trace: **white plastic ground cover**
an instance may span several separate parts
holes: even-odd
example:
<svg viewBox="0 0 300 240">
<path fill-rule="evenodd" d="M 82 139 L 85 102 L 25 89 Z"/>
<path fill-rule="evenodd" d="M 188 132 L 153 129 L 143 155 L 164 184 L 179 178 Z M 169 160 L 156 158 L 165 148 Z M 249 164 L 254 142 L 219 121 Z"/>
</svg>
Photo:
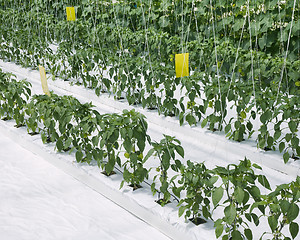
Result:
<svg viewBox="0 0 300 240">
<path fill-rule="evenodd" d="M 185 160 L 189 159 L 200 162 L 204 161 L 209 168 L 219 165 L 225 166 L 230 163 L 237 163 L 246 156 L 251 160 L 263 166 L 263 171 L 258 171 L 267 176 L 273 189 L 277 185 L 295 180 L 295 176 L 299 174 L 299 163 L 295 162 L 285 166 L 279 153 L 260 152 L 251 142 L 239 143 L 228 141 L 224 136 L 210 133 L 200 128 L 192 128 L 188 126 L 184 126 L 180 127 L 176 119 L 167 117 L 157 116 L 157 113 L 138 108 L 136 109 L 146 115 L 149 126 L 149 134 L 153 140 L 160 140 L 162 137 L 162 133 L 174 136 L 180 139 L 185 150 Z M 189 235 L 188 239 L 215 239 L 214 232 L 213 223 L 209 222 L 205 224 L 195 227 L 191 222 L 185 222 L 183 218 L 178 218 L 176 202 L 169 204 L 163 208 L 156 204 L 147 185 L 143 185 L 144 188 L 133 192 L 127 186 L 120 192 L 127 197 L 139 207 L 146 209 L 149 214 L 157 216 L 183 233 Z M 93 90 L 85 89 L 80 86 L 70 86 L 68 82 L 49 80 L 50 89 L 60 95 L 65 94 L 74 96 L 82 102 L 87 102 L 92 101 L 96 108 L 100 113 L 111 112 L 119 112 L 125 108 L 134 108 L 123 102 L 115 101 L 106 95 L 95 96 Z M 54 145 L 42 145 L 40 137 L 36 135 L 35 140 L 36 145 L 40 145 L 45 151 L 58 156 L 63 161 L 67 161 L 84 171 L 116 191 L 119 191 L 119 187 L 121 180 L 121 175 L 116 175 L 110 178 L 105 177 L 99 173 L 97 166 L 90 166 L 83 164 L 76 164 L 74 156 L 66 154 L 57 154 L 53 151 Z M 10 63 L 6 63 L 0 62 L 0 66 L 6 71 L 15 73 L 19 79 L 27 78 L 33 85 L 33 92 L 38 94 L 42 93 L 38 72 L 25 69 Z M 260 233 L 268 230 L 268 222 L 262 222 L 258 228 L 254 227 L 254 238 L 260 236 Z M 21 129 L 23 136 L 31 142 L 33 138 L 26 134 L 25 129 Z M 146 168 L 153 167 L 153 160 L 146 162 Z M 21 134 L 19 129 L 12 129 L 17 134 Z M 269 164 L 264 160 L 269 157 Z M 222 217 L 223 212 L 220 212 L 218 217 Z M 12 128 L 13 123 L 5 122 L 11 126 Z"/>
<path fill-rule="evenodd" d="M 8 124 L 1 124 L 0 133 L 0 240 L 84 240 L 97 240 L 101 239 L 110 240 L 137 240 L 142 239 L 149 240 L 158 239 L 165 240 L 170 239 L 161 232 L 134 216 L 130 213 L 101 195 L 91 187 L 95 186 L 93 179 L 78 168 L 69 164 L 44 151 L 38 145 L 15 132 L 7 129 Z M 107 191 L 107 194 L 116 194 L 104 185 L 102 191 Z M 45 159 L 58 166 L 59 170 L 50 164 Z M 18 143 L 22 143 L 27 149 L 21 147 Z M 99 188 L 101 181 L 96 181 Z M 65 170 L 69 175 L 59 169 L 61 169 Z M 133 205 L 130 201 L 126 205 Z M 80 181 L 73 179 L 77 177 Z"/>
</svg>

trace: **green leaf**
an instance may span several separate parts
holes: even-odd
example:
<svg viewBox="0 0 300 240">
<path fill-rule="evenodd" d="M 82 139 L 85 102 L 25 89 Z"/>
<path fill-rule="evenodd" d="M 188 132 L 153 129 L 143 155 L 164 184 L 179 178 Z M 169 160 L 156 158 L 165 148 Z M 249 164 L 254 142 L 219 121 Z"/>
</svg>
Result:
<svg viewBox="0 0 300 240">
<path fill-rule="evenodd" d="M 233 230 L 231 234 L 232 238 L 232 240 L 243 240 L 241 233 L 237 230 Z"/>
<path fill-rule="evenodd" d="M 290 207 L 287 213 L 287 218 L 289 222 L 291 222 L 298 217 L 299 212 L 299 208 L 297 204 L 293 203 L 290 206 Z"/>
<path fill-rule="evenodd" d="M 291 140 L 293 135 L 291 133 L 287 133 L 285 136 L 285 140 L 288 142 Z"/>
<path fill-rule="evenodd" d="M 130 182 L 131 174 L 126 168 L 125 168 L 123 172 L 123 177 L 126 182 Z"/>
<path fill-rule="evenodd" d="M 259 175 L 258 178 L 259 183 L 263 186 L 269 190 L 272 190 L 270 186 L 269 182 L 266 177 L 267 176 L 261 175 Z"/>
<path fill-rule="evenodd" d="M 105 170 L 108 175 L 113 171 L 115 164 L 115 159 L 109 159 L 109 160 L 105 166 Z"/>
<path fill-rule="evenodd" d="M 65 150 L 66 148 L 67 150 L 68 146 L 69 148 L 72 142 L 72 138 L 70 137 L 65 141 L 64 148 Z"/>
<path fill-rule="evenodd" d="M 215 230 L 216 239 L 217 238 L 219 238 L 222 234 L 224 230 L 224 228 L 223 224 L 219 224 L 219 226 L 218 224 Z"/>
<path fill-rule="evenodd" d="M 296 152 L 299 157 L 300 155 L 300 146 L 296 147 Z"/>
<path fill-rule="evenodd" d="M 232 224 L 236 217 L 237 212 L 236 209 L 233 204 L 231 204 L 225 208 L 224 211 L 226 223 L 231 224 Z"/>
<path fill-rule="evenodd" d="M 253 129 L 253 125 L 249 120 L 246 125 L 246 126 L 249 132 L 250 131 Z"/>
<path fill-rule="evenodd" d="M 245 111 L 242 111 L 240 114 L 241 118 L 244 119 L 247 117 Z"/>
<path fill-rule="evenodd" d="M 184 122 L 184 112 L 182 112 L 179 114 L 179 118 L 180 126 L 182 126 Z"/>
<path fill-rule="evenodd" d="M 103 151 L 98 149 L 93 149 L 92 154 L 94 159 L 98 162 L 100 162 L 103 158 Z"/>
<path fill-rule="evenodd" d="M 231 124 L 227 124 L 225 128 L 225 134 L 227 134 L 231 129 Z M 202 126 L 202 125 L 201 124 L 201 126 Z"/>
<path fill-rule="evenodd" d="M 153 149 L 154 148 L 150 149 L 144 158 L 144 160 L 142 161 L 146 162 L 153 154 L 155 150 Z"/>
<path fill-rule="evenodd" d="M 56 143 L 56 146 L 59 152 L 61 152 L 63 148 L 63 143 L 61 139 L 62 138 L 59 138 Z"/>
<path fill-rule="evenodd" d="M 219 186 L 221 187 L 215 189 L 212 194 L 212 199 L 214 207 L 215 206 L 219 203 L 223 196 L 224 190 L 222 186 Z"/>
<path fill-rule="evenodd" d="M 294 222 L 291 222 L 289 226 L 289 230 L 293 239 L 295 239 L 299 232 L 299 227 L 298 223 Z"/>
<path fill-rule="evenodd" d="M 259 45 L 259 46 L 261 50 L 264 49 L 264 48 L 266 44 L 266 37 L 262 37 L 261 39 L 260 37 L 258 41 Z"/>
<path fill-rule="evenodd" d="M 281 202 L 280 200 L 280 207 L 283 214 L 285 215 L 288 211 L 290 207 L 290 203 L 286 200 L 282 200 Z"/>
<path fill-rule="evenodd" d="M 268 110 L 262 114 L 260 118 L 260 120 L 263 124 L 267 124 L 266 123 L 272 116 L 272 115 L 271 111 Z"/>
<path fill-rule="evenodd" d="M 237 187 L 234 191 L 234 195 L 236 199 L 239 204 L 242 204 L 244 197 L 244 190 L 243 190 L 239 187 Z"/>
<path fill-rule="evenodd" d="M 285 148 L 285 143 L 283 142 L 282 141 L 279 145 L 279 151 L 282 152 L 283 152 L 283 151 Z"/>
<path fill-rule="evenodd" d="M 251 222 L 251 214 L 249 213 L 245 213 L 245 216 L 248 221 Z"/>
<path fill-rule="evenodd" d="M 187 114 L 186 116 L 186 120 L 191 127 L 193 124 L 196 124 L 196 118 L 191 114 Z"/>
<path fill-rule="evenodd" d="M 47 136 L 43 131 L 41 134 L 42 142 L 45 144 L 47 140 Z"/>
<path fill-rule="evenodd" d="M 252 166 L 257 169 L 263 170 L 261 169 L 263 168 L 258 165 L 254 163 Z"/>
<path fill-rule="evenodd" d="M 249 187 L 248 191 L 254 199 L 255 200 L 257 200 L 261 198 L 261 194 L 259 188 L 255 186 L 254 186 L 250 188 Z"/>
<path fill-rule="evenodd" d="M 203 217 L 205 217 L 207 219 L 211 217 L 211 213 L 210 212 L 206 206 L 204 206 L 202 207 L 202 211 Z"/>
<path fill-rule="evenodd" d="M 289 127 L 292 133 L 296 132 L 297 130 L 297 125 L 295 121 L 290 121 L 288 124 Z"/>
<path fill-rule="evenodd" d="M 267 140 L 267 144 L 270 148 L 271 146 L 272 148 L 274 141 L 273 137 L 269 136 L 268 136 Z"/>
<path fill-rule="evenodd" d="M 179 146 L 181 145 L 177 145 L 176 144 L 175 149 L 179 155 L 183 158 L 184 158 L 184 151 L 183 147 Z"/>
<path fill-rule="evenodd" d="M 208 119 L 206 117 L 201 123 L 201 127 L 203 128 L 207 125 Z"/>
<path fill-rule="evenodd" d="M 213 185 L 217 182 L 218 178 L 217 176 L 212 176 L 209 180 L 207 185 L 213 187 Z"/>
<path fill-rule="evenodd" d="M 174 194 L 176 197 L 180 198 L 180 194 L 182 190 L 182 188 L 180 187 L 176 187 L 176 186 L 172 188 L 172 190 Z"/>
<path fill-rule="evenodd" d="M 99 137 L 98 136 L 94 136 L 92 139 L 92 142 L 94 146 L 97 146 L 99 142 Z"/>
<path fill-rule="evenodd" d="M 167 192 L 168 186 L 168 182 L 166 181 L 164 181 L 161 186 L 160 189 L 162 193 L 163 193 Z"/>
<path fill-rule="evenodd" d="M 281 135 L 281 131 L 280 130 L 276 130 L 278 131 L 275 131 L 274 135 L 274 139 L 275 141 L 278 140 Z"/>
<path fill-rule="evenodd" d="M 170 165 L 170 156 L 168 152 L 164 152 L 162 156 L 162 163 L 161 163 L 164 170 L 165 170 L 169 169 Z"/>
<path fill-rule="evenodd" d="M 255 225 L 258 226 L 260 221 L 259 222 L 259 218 L 255 213 L 251 213 L 252 218 Z"/>
<path fill-rule="evenodd" d="M 123 180 L 120 185 L 120 188 L 118 189 L 122 189 L 124 185 L 125 181 L 126 180 Z"/>
<path fill-rule="evenodd" d="M 126 152 L 131 153 L 132 149 L 132 144 L 129 138 L 126 138 L 123 143 L 124 149 L 125 147 Z"/>
<path fill-rule="evenodd" d="M 299 145 L 299 137 L 298 139 L 295 135 L 291 140 L 291 143 L 293 148 L 297 148 Z"/>
<path fill-rule="evenodd" d="M 253 239 L 253 235 L 251 229 L 245 229 L 244 231 L 245 237 L 246 235 L 247 240 L 252 240 Z"/>
<path fill-rule="evenodd" d="M 81 161 L 83 158 L 83 154 L 81 150 L 78 150 L 75 155 L 76 156 L 76 160 L 77 162 L 81 162 Z"/>
<path fill-rule="evenodd" d="M 290 155 L 288 152 L 285 152 L 283 156 L 284 162 L 287 163 L 289 161 Z"/>
<path fill-rule="evenodd" d="M 275 232 L 276 229 L 278 224 L 278 219 L 274 216 L 269 216 L 268 218 L 268 222 L 270 227 L 273 233 L 274 232 Z"/>
<path fill-rule="evenodd" d="M 265 142 L 266 142 L 265 138 L 261 138 L 259 141 L 259 148 L 263 149 L 265 146 Z"/>
<path fill-rule="evenodd" d="M 186 209 L 186 206 L 181 206 L 178 211 L 178 216 L 181 217 L 184 213 Z"/>
<path fill-rule="evenodd" d="M 145 148 L 145 139 L 147 138 L 143 137 L 139 139 L 138 140 L 137 145 L 140 151 L 143 152 Z"/>
</svg>

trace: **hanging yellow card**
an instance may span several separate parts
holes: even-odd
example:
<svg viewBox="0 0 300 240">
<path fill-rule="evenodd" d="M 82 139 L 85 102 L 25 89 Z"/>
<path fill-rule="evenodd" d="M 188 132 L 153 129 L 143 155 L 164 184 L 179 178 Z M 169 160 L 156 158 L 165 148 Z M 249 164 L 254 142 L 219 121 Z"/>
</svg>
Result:
<svg viewBox="0 0 300 240">
<path fill-rule="evenodd" d="M 46 75 L 45 68 L 41 66 L 39 66 L 39 69 L 41 81 L 43 91 L 46 95 L 51 96 L 49 91 Z"/>
<path fill-rule="evenodd" d="M 76 19 L 75 12 L 75 8 L 73 7 L 66 7 L 67 19 L 67 21 L 75 21 Z"/>
<path fill-rule="evenodd" d="M 175 57 L 175 66 L 176 76 L 177 78 L 182 77 L 189 76 L 189 53 L 184 53 L 182 54 L 176 54 Z"/>
</svg>

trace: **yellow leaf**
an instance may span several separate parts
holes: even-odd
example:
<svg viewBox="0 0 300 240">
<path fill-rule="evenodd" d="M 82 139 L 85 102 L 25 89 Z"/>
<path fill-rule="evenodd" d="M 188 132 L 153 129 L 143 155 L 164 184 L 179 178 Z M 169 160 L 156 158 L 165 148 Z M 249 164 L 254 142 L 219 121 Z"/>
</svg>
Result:
<svg viewBox="0 0 300 240">
<path fill-rule="evenodd" d="M 241 118 L 244 119 L 246 118 L 246 114 L 245 111 L 242 111 L 240 114 Z"/>
</svg>

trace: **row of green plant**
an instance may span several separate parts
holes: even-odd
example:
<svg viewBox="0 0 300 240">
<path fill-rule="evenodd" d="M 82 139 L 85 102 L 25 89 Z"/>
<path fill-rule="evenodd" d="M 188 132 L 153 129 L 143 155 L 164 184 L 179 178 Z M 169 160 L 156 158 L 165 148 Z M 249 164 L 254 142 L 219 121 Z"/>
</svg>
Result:
<svg viewBox="0 0 300 240">
<path fill-rule="evenodd" d="M 300 90 L 299 71 L 300 67 L 299 52 L 299 6 L 293 1 L 284 2 L 270 1 L 230 1 L 142 1 L 119 1 L 115 4 L 93 1 L 26 1 L 22 4 L 16 0 L 2 2 L 0 18 L 2 41 L 0 51 L 0 58 L 19 63 L 27 67 L 35 67 L 39 64 L 45 65 L 53 75 L 94 89 L 97 95 L 107 91 L 118 98 L 125 96 L 130 104 L 139 104 L 149 109 L 157 108 L 158 112 L 167 116 L 177 116 L 181 124 L 185 122 L 193 126 L 200 122 L 202 127 L 208 126 L 211 131 L 223 130 L 228 138 L 240 141 L 255 135 L 258 147 L 265 150 L 278 150 L 282 152 L 285 163 L 291 158 L 298 159 L 300 155 L 299 137 L 300 105 L 299 96 Z M 174 55 L 183 51 L 189 52 L 191 76 L 182 78 L 175 78 Z M 66 5 L 75 5 L 78 19 L 74 22 L 66 22 L 65 17 L 65 9 Z M 54 53 L 50 47 L 50 43 L 57 43 L 59 49 Z M 179 97 L 174 92 L 180 88 L 183 96 Z M 257 118 L 260 122 L 259 127 L 254 127 Z"/>
<path fill-rule="evenodd" d="M 299 225 L 297 221 L 299 213 L 300 189 L 300 177 L 288 184 L 279 185 L 273 192 L 266 177 L 255 172 L 262 170 L 260 166 L 253 164 L 246 158 L 238 164 L 230 164 L 226 167 L 218 166 L 213 169 L 208 169 L 204 163 L 199 163 L 198 159 L 194 162 L 189 160 L 184 164 L 184 151 L 179 140 L 174 137 L 166 136 L 159 142 L 153 142 L 147 132 L 147 123 L 143 115 L 133 110 L 124 110 L 122 114 L 101 114 L 94 109 L 91 103 L 80 103 L 76 98 L 69 96 L 58 96 L 52 92 L 50 97 L 46 95 L 31 95 L 30 84 L 25 81 L 17 81 L 12 75 L 0 72 L 0 117 L 4 120 L 13 118 L 18 123 L 17 127 L 26 126 L 28 133 L 32 135 L 40 133 L 44 143 L 51 142 L 55 143 L 57 151 L 75 151 L 76 161 L 90 163 L 95 160 L 108 177 L 116 167 L 122 168 L 123 178 L 120 188 L 122 188 L 125 182 L 135 189 L 141 187 L 142 182 L 146 180 L 153 182 L 151 188 L 154 195 L 158 193 L 158 202 L 163 206 L 171 200 L 173 195 L 178 202 L 178 214 L 198 224 L 203 222 L 203 218 L 214 221 L 216 238 L 239 240 L 244 239 L 254 239 L 253 233 L 255 226 L 268 225 L 264 222 L 268 220 L 269 230 L 265 227 L 260 239 L 263 239 L 265 235 L 274 239 L 296 239 L 299 231 Z M 150 169 L 145 168 L 144 163 L 150 159 L 153 163 L 152 166 L 156 173 L 151 180 L 149 176 Z M 289 229 L 289 233 L 284 235 L 283 229 Z M 144 156 L 147 143 L 150 148 Z M 155 158 L 159 160 L 155 167 Z M 263 187 L 265 194 L 260 193 Z M 120 154 L 124 152 L 124 158 Z"/>
</svg>

